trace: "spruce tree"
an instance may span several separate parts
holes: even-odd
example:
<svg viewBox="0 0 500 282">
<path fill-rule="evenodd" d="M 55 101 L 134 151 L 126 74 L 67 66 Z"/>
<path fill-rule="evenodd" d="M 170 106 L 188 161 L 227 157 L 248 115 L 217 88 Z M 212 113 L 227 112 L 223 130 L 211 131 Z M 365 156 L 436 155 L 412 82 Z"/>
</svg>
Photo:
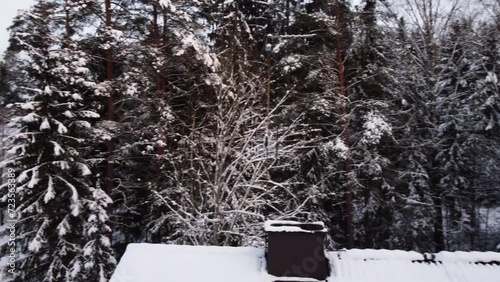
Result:
<svg viewBox="0 0 500 282">
<path fill-rule="evenodd" d="M 27 58 L 21 67 L 28 83 L 16 85 L 25 99 L 24 103 L 14 103 L 15 113 L 11 123 L 20 132 L 12 136 L 14 147 L 9 151 L 10 156 L 2 165 L 16 169 L 17 174 L 16 203 L 19 216 L 18 229 L 19 235 L 17 245 L 19 259 L 15 281 L 79 281 L 82 277 L 82 264 L 88 251 L 83 249 L 89 238 L 81 234 L 90 233 L 90 229 L 109 241 L 110 232 L 105 228 L 89 227 L 87 221 L 90 214 L 98 211 L 100 196 L 96 198 L 91 178 L 92 168 L 86 159 L 85 152 L 90 140 L 88 132 L 92 130 L 92 124 L 99 116 L 92 107 L 94 99 L 96 84 L 87 67 L 88 59 L 69 38 L 68 34 L 58 35 L 57 15 L 56 11 L 61 8 L 61 3 L 51 1 L 39 0 L 30 10 L 19 15 L 11 28 L 12 36 L 12 48 L 17 51 L 22 51 Z M 103 269 L 103 265 L 107 265 L 105 272 L 100 272 L 98 276 L 86 276 L 92 281 L 103 281 L 110 276 L 112 267 L 115 263 L 110 246 L 105 244 L 93 250 L 94 259 L 99 260 L 104 257 L 104 263 L 84 268 L 88 271 L 92 268 Z"/>
</svg>

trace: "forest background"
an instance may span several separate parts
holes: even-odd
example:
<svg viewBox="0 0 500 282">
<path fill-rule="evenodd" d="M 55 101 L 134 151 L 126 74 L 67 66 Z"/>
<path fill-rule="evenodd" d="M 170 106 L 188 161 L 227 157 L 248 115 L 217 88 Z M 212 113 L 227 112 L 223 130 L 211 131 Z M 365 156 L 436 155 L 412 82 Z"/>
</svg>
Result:
<svg viewBox="0 0 500 282">
<path fill-rule="evenodd" d="M 322 220 L 329 228 L 329 248 L 382 248 L 432 252 L 444 250 L 500 250 L 500 83 L 500 1 L 418 0 L 381 1 L 367 0 L 354 4 L 341 0 L 178 0 L 36 0 L 32 7 L 16 16 L 10 28 L 10 45 L 0 65 L 1 165 L 4 176 L 0 192 L 3 209 L 15 198 L 17 268 L 13 281 L 107 281 L 127 244 L 137 242 L 233 246 L 263 246 L 262 222 L 267 219 Z M 11 250 L 3 239 L 0 250 L 5 258 Z M 9 191 L 8 177 L 16 179 L 15 192 Z M 9 230 L 2 228 L 7 239 Z"/>
</svg>

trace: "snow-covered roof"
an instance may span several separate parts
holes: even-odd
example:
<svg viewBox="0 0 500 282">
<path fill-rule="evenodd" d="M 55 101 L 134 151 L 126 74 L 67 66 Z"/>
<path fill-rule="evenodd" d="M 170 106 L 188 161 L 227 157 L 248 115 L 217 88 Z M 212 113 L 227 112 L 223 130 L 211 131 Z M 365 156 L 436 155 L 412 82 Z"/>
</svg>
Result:
<svg viewBox="0 0 500 282">
<path fill-rule="evenodd" d="M 247 247 L 187 246 L 145 244 L 130 244 L 111 278 L 110 282 L 163 282 L 167 281 L 184 282 L 206 282 L 210 281 L 217 282 L 246 282 L 271 281 L 266 279 L 267 273 L 263 269 L 264 253 L 262 249 Z"/>
<path fill-rule="evenodd" d="M 443 252 L 423 255 L 416 252 L 395 251 L 383 250 L 353 250 L 330 252 L 328 256 L 332 267 L 331 281 L 346 282 L 383 282 L 403 281 L 408 282 L 480 282 L 500 282 L 500 253 L 490 252 Z M 426 262 L 425 258 L 434 260 Z"/>
<path fill-rule="evenodd" d="M 166 281 L 185 282 L 251 282 L 292 281 L 316 281 L 313 279 L 295 279 L 278 278 L 267 274 L 263 249 L 248 247 L 183 246 L 173 245 L 139 244 L 130 244 L 120 262 L 110 282 L 162 282 Z M 402 282 L 500 282 L 500 253 L 490 252 L 442 252 L 432 255 L 425 255 L 415 252 L 380 250 L 354 250 L 336 251 L 326 253 L 331 265 L 331 274 L 328 282 Z M 432 258 L 435 260 L 425 262 L 425 258 Z"/>
<path fill-rule="evenodd" d="M 304 223 L 295 221 L 275 220 L 267 220 L 264 224 L 264 230 L 267 232 L 294 232 L 309 233 L 322 232 L 326 232 L 327 230 L 323 222 L 318 222 Z"/>
</svg>

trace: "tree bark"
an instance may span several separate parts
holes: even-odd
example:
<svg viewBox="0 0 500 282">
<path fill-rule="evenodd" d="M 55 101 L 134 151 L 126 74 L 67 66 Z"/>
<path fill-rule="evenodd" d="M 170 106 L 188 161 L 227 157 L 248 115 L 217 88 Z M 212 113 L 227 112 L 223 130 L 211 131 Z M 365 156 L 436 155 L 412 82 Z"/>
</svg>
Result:
<svg viewBox="0 0 500 282">
<path fill-rule="evenodd" d="M 68 0 L 65 0 L 65 25 L 66 37 L 65 44 L 68 48 L 71 41 L 71 29 L 70 14 L 70 10 L 68 6 Z"/>
<path fill-rule="evenodd" d="M 114 187 L 113 183 L 114 175 L 114 163 L 113 165 L 114 157 L 114 145 L 113 140 L 108 140 L 107 143 L 108 154 L 107 163 L 106 191 L 106 192 L 110 198 Z M 106 60 L 107 66 L 107 80 L 111 82 L 113 79 L 113 51 L 111 47 L 107 52 Z M 108 98 L 108 120 L 113 121 L 114 119 L 114 99 L 112 91 Z M 106 12 L 106 26 L 108 29 L 111 28 L 111 0 L 106 0 L 105 4 Z M 110 216 L 113 210 L 111 203 L 108 207 L 108 212 Z"/>
<path fill-rule="evenodd" d="M 441 195 L 440 197 L 439 195 L 434 197 L 435 216 L 434 219 L 434 234 L 435 252 L 439 252 L 445 250 L 445 242 L 443 226 L 443 209 Z"/>
<path fill-rule="evenodd" d="M 161 48 L 160 43 L 160 37 L 158 19 L 158 7 L 156 2 L 152 0 L 153 10 L 153 40 L 154 48 L 158 50 Z M 161 100 L 162 98 L 162 93 L 164 88 L 163 86 L 161 74 L 161 70 L 157 70 L 156 77 L 156 92 L 157 98 Z M 163 146 L 159 143 L 157 145 L 157 154 L 159 155 L 163 155 L 164 151 L 164 150 Z M 160 127 L 159 134 L 162 136 L 162 131 Z M 161 117 L 159 121 L 160 126 L 161 127 Z"/>
<path fill-rule="evenodd" d="M 350 177 L 352 170 L 350 151 L 350 143 L 349 126 L 347 116 L 348 115 L 347 100 L 345 85 L 344 69 L 342 49 L 341 20 L 341 12 L 340 1 L 336 0 L 336 42 L 338 76 L 341 99 L 341 111 L 343 127 L 343 142 L 348 149 L 347 156 L 344 163 L 344 166 L 346 174 L 347 182 L 345 186 L 344 197 L 346 214 L 345 215 L 345 222 L 346 248 L 354 248 L 353 227 L 353 217 L 352 194 L 352 185 Z"/>
</svg>

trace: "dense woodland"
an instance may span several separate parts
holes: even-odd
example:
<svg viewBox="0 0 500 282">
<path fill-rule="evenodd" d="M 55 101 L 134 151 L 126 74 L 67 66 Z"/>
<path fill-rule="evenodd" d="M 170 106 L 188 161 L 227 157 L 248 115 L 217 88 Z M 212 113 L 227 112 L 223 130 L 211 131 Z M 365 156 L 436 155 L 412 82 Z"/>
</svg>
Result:
<svg viewBox="0 0 500 282">
<path fill-rule="evenodd" d="M 500 223 L 490 220 L 489 213 L 500 208 L 500 1 L 496 0 L 461 3 L 457 0 L 365 0 L 355 5 L 344 0 L 176 0 L 37 0 L 31 9 L 21 12 L 12 22 L 10 45 L 0 66 L 0 90 L 1 120 L 10 134 L 1 141 L 6 151 L 1 166 L 5 174 L 8 168 L 16 170 L 16 210 L 20 215 L 16 225 L 17 271 L 14 281 L 107 281 L 129 242 L 144 242 L 207 245 L 263 246 L 262 222 L 266 219 L 323 220 L 329 228 L 329 248 L 383 248 L 433 252 L 443 250 L 500 250 Z M 0 193 L 4 209 L 8 198 L 6 177 Z M 10 251 L 5 244 L 0 249 L 4 256 Z"/>
</svg>

